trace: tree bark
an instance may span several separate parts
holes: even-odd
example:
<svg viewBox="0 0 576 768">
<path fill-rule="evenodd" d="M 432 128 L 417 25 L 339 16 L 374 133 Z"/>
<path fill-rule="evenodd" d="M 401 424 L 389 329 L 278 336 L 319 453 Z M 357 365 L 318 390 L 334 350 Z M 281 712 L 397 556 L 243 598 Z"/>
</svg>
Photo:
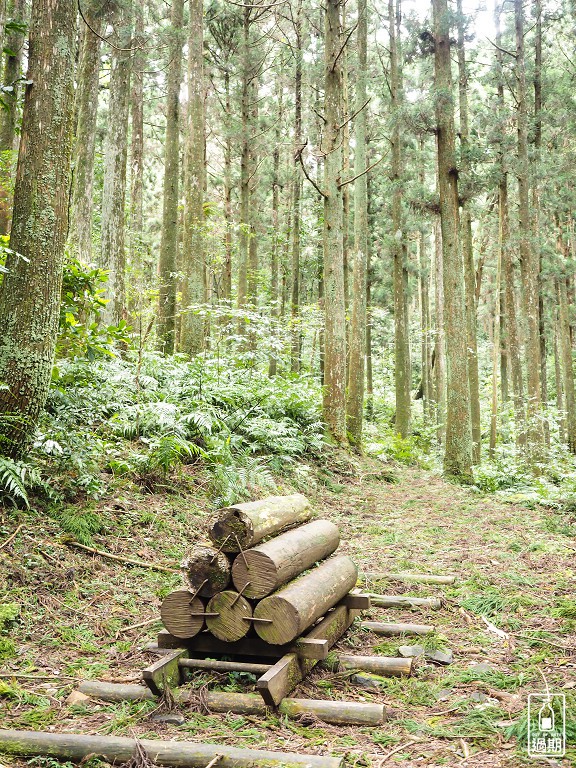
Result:
<svg viewBox="0 0 576 768">
<path fill-rule="evenodd" d="M 343 43 L 340 28 L 340 10 L 342 0 L 327 0 L 325 18 L 325 95 L 324 114 L 325 122 L 322 149 L 324 156 L 324 295 L 325 321 L 324 348 L 323 415 L 329 436 L 336 444 L 346 444 L 346 343 L 343 244 L 343 214 L 342 191 L 340 185 L 342 169 L 342 127 L 341 92 L 342 78 L 340 60 L 341 47 Z"/>
<path fill-rule="evenodd" d="M 33 4 L 29 43 L 27 83 L 25 93 L 22 131 L 16 178 L 10 252 L 6 262 L 7 271 L 0 287 L 0 315 L 3 319 L 3 331 L 0 337 L 0 380 L 7 388 L 0 391 L 0 454 L 14 457 L 22 453 L 33 434 L 49 388 L 58 327 L 65 241 L 68 216 L 68 192 L 70 177 L 71 133 L 73 113 L 73 78 L 76 26 L 76 4 L 71 0 L 36 0 Z"/>
<path fill-rule="evenodd" d="M 190 355 L 198 354 L 204 346 L 205 323 L 203 317 L 193 309 L 206 301 L 206 283 L 204 245 L 204 214 L 205 148 L 203 16 L 203 0 L 190 0 L 188 47 L 188 105 L 184 172 L 185 188 L 183 243 L 182 315 L 179 347 L 180 351 Z"/>
<path fill-rule="evenodd" d="M 295 101 L 294 132 L 293 202 L 292 251 L 291 333 L 291 371 L 295 373 L 299 372 L 301 363 L 300 292 L 301 268 L 300 264 L 301 254 L 301 206 L 302 176 L 299 156 L 302 149 L 302 81 L 303 47 L 302 0 L 297 0 L 294 22 L 295 40 L 294 48 L 295 66 L 295 81 L 294 97 Z"/>
<path fill-rule="evenodd" d="M 446 475 L 466 481 L 471 480 L 472 448 L 470 405 L 470 394 L 467 359 L 467 333 L 464 276 L 459 234 L 458 183 L 458 172 L 456 164 L 454 114 L 450 50 L 450 23 L 446 0 L 433 0 L 435 44 L 435 84 L 438 160 L 438 169 L 443 255 L 444 316 L 446 339 L 447 371 L 447 410 L 444 467 Z"/>
<path fill-rule="evenodd" d="M 132 266 L 139 267 L 143 266 L 143 205 L 144 161 L 144 71 L 146 67 L 146 55 L 143 49 L 144 43 L 144 10 L 142 6 L 135 6 L 135 24 L 134 35 L 130 103 L 131 101 L 131 142 L 130 175 L 131 188 L 130 193 L 130 224 L 129 259 Z"/>
<path fill-rule="evenodd" d="M 236 557 L 232 570 L 232 576 L 236 589 L 249 598 L 263 598 L 285 583 L 297 576 L 320 560 L 332 554 L 338 547 L 340 540 L 338 528 L 328 520 L 318 520 L 298 527 L 244 552 Z"/>
<path fill-rule="evenodd" d="M 183 14 L 184 0 L 173 0 L 171 9 L 170 30 L 168 38 L 168 62 L 166 112 L 166 120 L 162 225 L 159 264 L 160 285 L 159 290 L 158 341 L 160 350 L 167 354 L 173 354 L 175 347 L 176 306 L 176 273 L 178 260 L 179 238 L 178 213 L 179 204 L 180 144 L 180 93 L 182 78 Z"/>
<path fill-rule="evenodd" d="M 329 559 L 308 573 L 292 582 L 271 596 L 264 599 L 257 604 L 254 613 L 255 618 L 271 620 L 271 623 L 256 623 L 256 630 L 260 637 L 271 644 L 280 645 L 290 642 L 301 634 L 340 600 L 355 586 L 358 575 L 357 567 L 348 556 L 340 556 Z"/>
<path fill-rule="evenodd" d="M 445 443 L 446 433 L 446 346 L 444 320 L 443 260 L 442 253 L 442 236 L 439 218 L 435 223 L 434 232 L 435 254 L 435 316 L 436 332 L 435 361 L 434 370 L 435 374 L 437 437 L 438 444 L 442 447 Z"/>
<path fill-rule="evenodd" d="M 239 552 L 252 546 L 266 537 L 293 525 L 306 522 L 313 516 L 308 500 L 301 493 L 292 495 L 277 497 L 272 496 L 259 501 L 240 503 L 219 511 L 219 517 L 208 532 L 212 542 L 226 552 Z"/>
<path fill-rule="evenodd" d="M 354 237 L 353 270 L 352 313 L 349 336 L 350 341 L 347 410 L 347 424 L 349 439 L 352 445 L 361 445 L 363 421 L 367 314 L 366 309 L 367 297 L 368 219 L 367 175 L 365 171 L 367 163 L 366 125 L 367 121 L 367 45 L 368 11 L 366 0 L 358 0 L 358 9 L 356 92 L 354 134 L 355 143 L 354 166 L 354 176 L 358 177 L 354 183 Z"/>
<path fill-rule="evenodd" d="M 186 556 L 179 565 L 191 592 L 197 592 L 200 597 L 212 597 L 218 592 L 227 588 L 230 582 L 231 574 L 231 564 L 225 554 L 211 547 L 203 546 L 195 546 Z"/>
<path fill-rule="evenodd" d="M 572 454 L 576 453 L 576 401 L 572 352 L 570 340 L 569 312 L 566 279 L 563 275 L 558 281 L 559 330 L 559 336 L 560 356 L 562 372 L 562 387 L 565 399 L 566 423 L 566 429 L 568 449 Z"/>
<path fill-rule="evenodd" d="M 126 4 L 119 9 L 115 18 L 116 42 L 111 54 L 111 69 L 109 89 L 108 126 L 105 143 L 104 158 L 104 184 L 103 188 L 101 241 L 102 265 L 108 269 L 107 299 L 109 300 L 104 312 L 106 323 L 117 324 L 124 318 L 126 305 L 125 209 L 130 77 L 131 64 L 130 51 L 132 36 L 132 4 Z"/>
</svg>

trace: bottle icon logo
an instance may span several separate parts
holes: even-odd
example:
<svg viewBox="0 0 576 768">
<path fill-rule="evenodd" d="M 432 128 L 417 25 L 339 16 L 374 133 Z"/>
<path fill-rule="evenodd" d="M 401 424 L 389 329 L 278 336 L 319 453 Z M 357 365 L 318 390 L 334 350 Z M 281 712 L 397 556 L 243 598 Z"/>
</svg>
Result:
<svg viewBox="0 0 576 768">
<path fill-rule="evenodd" d="M 555 716 L 550 701 L 546 701 L 539 711 L 538 716 L 539 731 L 553 731 L 554 729 Z"/>
<path fill-rule="evenodd" d="M 529 694 L 528 699 L 528 740 L 527 749 L 529 757 L 536 759 L 556 758 L 564 756 L 566 747 L 566 712 L 565 695 L 558 693 L 552 693 L 547 689 L 545 693 Z"/>
</svg>

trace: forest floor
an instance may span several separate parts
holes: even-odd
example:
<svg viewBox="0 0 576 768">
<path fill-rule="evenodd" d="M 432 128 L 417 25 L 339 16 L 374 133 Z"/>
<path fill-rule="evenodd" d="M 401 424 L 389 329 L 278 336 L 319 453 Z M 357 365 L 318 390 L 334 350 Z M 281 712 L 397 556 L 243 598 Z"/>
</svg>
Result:
<svg viewBox="0 0 576 768">
<path fill-rule="evenodd" d="M 452 649 L 455 662 L 444 668 L 421 661 L 411 679 L 387 679 L 380 690 L 361 690 L 344 675 L 316 669 L 296 691 L 296 696 L 377 701 L 386 704 L 391 718 L 382 728 L 340 727 L 280 719 L 184 712 L 183 725 L 155 722 L 158 711 L 155 703 L 106 704 L 93 700 L 70 704 L 66 699 L 82 678 L 137 683 L 141 670 L 157 657 L 143 648 L 154 639 L 161 624 L 130 627 L 156 618 L 162 597 L 179 584 L 179 576 L 126 566 L 66 546 L 57 523 L 48 516 L 0 508 L 0 630 L 0 727 L 107 734 L 201 741 L 257 748 L 343 755 L 348 768 L 395 766 L 513 767 L 535 764 L 526 754 L 526 695 L 544 690 L 543 675 L 552 691 L 567 694 L 569 742 L 576 736 L 576 525 L 558 512 L 512 505 L 448 483 L 432 473 L 418 468 L 393 467 L 398 483 L 384 482 L 390 471 L 378 462 L 363 460 L 351 471 L 318 471 L 308 493 L 319 514 L 330 518 L 342 528 L 342 550 L 353 556 L 363 572 L 414 572 L 456 575 L 454 586 L 409 585 L 373 579 L 366 584 L 374 592 L 444 597 L 441 611 L 370 609 L 371 619 L 435 624 L 437 632 L 425 641 L 429 648 Z M 200 537 L 210 506 L 203 492 L 203 475 L 191 470 L 168 492 L 140 492 L 132 486 L 116 487 L 114 494 L 92 505 L 91 512 L 106 517 L 106 530 L 93 537 L 94 546 L 120 555 L 168 565 L 179 561 L 188 545 Z M 417 642 L 414 638 L 381 638 L 354 626 L 336 648 L 350 652 L 396 655 L 398 646 Z M 227 690 L 251 690 L 253 679 L 244 675 L 196 675 L 192 685 L 214 685 Z M 569 766 L 576 757 L 574 742 L 565 759 L 550 764 Z M 0 764 L 18 766 L 26 762 L 0 757 Z M 23 527 L 9 544 L 1 545 L 20 523 Z M 33 765 L 50 768 L 55 761 L 36 759 Z M 81 515 L 80 507 L 68 513 Z"/>
</svg>

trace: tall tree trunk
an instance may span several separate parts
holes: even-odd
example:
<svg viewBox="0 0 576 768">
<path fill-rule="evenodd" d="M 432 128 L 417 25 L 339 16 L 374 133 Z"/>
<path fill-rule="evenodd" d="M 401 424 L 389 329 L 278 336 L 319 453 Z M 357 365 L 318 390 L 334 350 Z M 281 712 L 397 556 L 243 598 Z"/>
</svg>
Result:
<svg viewBox="0 0 576 768">
<path fill-rule="evenodd" d="M 299 157 L 302 150 L 302 50 L 303 45 L 302 36 L 302 0 L 297 0 L 296 13 L 294 21 L 295 41 L 294 51 L 295 63 L 295 86 L 294 97 L 295 101 L 293 191 L 292 267 L 291 324 L 291 371 L 296 373 L 300 370 L 301 336 L 299 312 L 300 308 L 300 282 L 301 232 L 301 201 L 302 179 Z"/>
<path fill-rule="evenodd" d="M 355 146 L 354 167 L 354 214 L 353 288 L 352 297 L 352 316 L 350 328 L 350 343 L 347 411 L 347 425 L 350 442 L 354 445 L 360 445 L 362 437 L 366 343 L 366 326 L 368 227 L 367 164 L 366 129 L 367 117 L 366 113 L 367 89 L 367 41 L 368 15 L 367 0 L 358 0 L 357 54 L 358 58 L 356 76 L 356 93 L 354 135 Z"/>
<path fill-rule="evenodd" d="M 232 236 L 233 226 L 232 203 L 232 136 L 230 122 L 232 108 L 231 103 L 230 74 L 227 69 L 224 74 L 225 104 L 226 111 L 225 120 L 225 131 L 226 129 L 224 152 L 224 203 L 225 225 L 225 256 L 222 280 L 222 298 L 230 301 L 232 292 Z"/>
<path fill-rule="evenodd" d="M 391 179 L 393 184 L 392 197 L 392 242 L 394 305 L 395 371 L 395 398 L 396 404 L 395 429 L 404 439 L 411 433 L 411 391 L 408 310 L 405 288 L 405 234 L 402 197 L 403 197 L 401 176 L 403 169 L 403 158 L 401 128 L 402 88 L 401 54 L 399 36 L 400 0 L 397 0 L 395 9 L 394 0 L 389 0 L 388 6 L 389 20 L 391 116 L 393 122 L 392 143 Z"/>
<path fill-rule="evenodd" d="M 168 59 L 165 148 L 164 153 L 164 176 L 162 226 L 159 265 L 160 286 L 159 292 L 158 339 L 159 348 L 167 354 L 173 354 L 175 347 L 176 305 L 176 275 L 178 259 L 179 242 L 178 209 L 179 205 L 180 143 L 180 92 L 182 79 L 183 15 L 184 0 L 173 0 L 171 9 L 170 30 L 168 38 Z"/>
<path fill-rule="evenodd" d="M 129 258 L 132 265 L 142 264 L 143 204 L 144 146 L 144 71 L 146 64 L 146 56 L 143 49 L 144 41 L 144 21 L 143 6 L 139 5 L 135 9 L 134 49 L 132 66 L 131 111 L 131 143 L 130 176 L 131 187 L 130 198 L 130 239 Z"/>
<path fill-rule="evenodd" d="M 563 393 L 562 372 L 562 368 L 560 356 L 560 326 L 559 311 L 554 312 L 554 352 L 555 374 L 556 405 L 558 413 L 558 436 L 560 442 L 566 442 L 566 428 L 565 407 Z M 560 287 L 556 283 L 556 291 Z"/>
<path fill-rule="evenodd" d="M 421 369 L 423 412 L 426 418 L 430 415 L 432 399 L 431 374 L 430 325 L 430 299 L 429 292 L 430 270 L 430 262 L 426 245 L 426 233 L 421 229 L 418 241 L 420 297 L 421 348 Z"/>
<path fill-rule="evenodd" d="M 240 224 L 237 302 L 239 308 L 246 306 L 248 291 L 248 275 L 249 261 L 251 208 L 250 181 L 250 147 L 252 136 L 250 101 L 252 90 L 251 86 L 253 77 L 252 66 L 251 33 L 251 10 L 250 6 L 245 6 L 243 11 L 242 62 L 241 105 L 241 139 L 240 188 Z"/>
<path fill-rule="evenodd" d="M 522 0 L 515 0 L 517 106 L 516 113 L 518 138 L 517 152 L 518 208 L 519 243 L 523 289 L 523 303 L 526 327 L 526 340 L 525 351 L 527 374 L 527 444 L 529 457 L 534 468 L 543 455 L 544 439 L 541 416 L 541 365 L 539 319 L 539 258 L 531 241 L 531 216 L 529 195 L 528 122 L 526 92 L 526 81 L 524 47 L 524 14 Z"/>
<path fill-rule="evenodd" d="M 435 223 L 434 233 L 435 237 L 435 299 L 436 333 L 435 360 L 435 388 L 437 431 L 437 438 L 439 446 L 444 446 L 446 437 L 446 414 L 447 410 L 446 395 L 446 344 L 444 320 L 444 301 L 442 237 L 440 221 L 438 218 Z"/>
<path fill-rule="evenodd" d="M 24 41 L 24 33 L 14 30 L 8 35 L 6 46 L 8 50 L 5 63 L 3 81 L 5 89 L 2 97 L 4 105 L 0 115 L 0 152 L 8 152 L 14 150 L 18 112 L 19 80 L 21 76 L 22 56 Z M 0 234 L 8 234 L 10 226 L 10 210 L 11 206 L 10 191 L 4 188 L 0 188 Z M 26 12 L 26 5 L 25 0 L 13 0 L 10 11 L 12 19 L 24 24 Z M 5 20 L 0 19 L 3 32 Z"/>
<path fill-rule="evenodd" d="M 204 217 L 205 141 L 203 43 L 203 0 L 190 0 L 190 13 L 188 43 L 188 104 L 184 175 L 185 191 L 183 247 L 182 314 L 181 322 L 180 351 L 190 355 L 199 353 L 204 345 L 204 332 L 205 324 L 202 316 L 189 308 L 205 303 L 206 287 L 204 245 Z"/>
<path fill-rule="evenodd" d="M 346 430 L 346 342 L 343 251 L 343 210 L 341 181 L 342 165 L 342 146 L 341 73 L 340 58 L 342 42 L 340 28 L 340 9 L 342 0 L 327 0 L 325 18 L 325 96 L 324 115 L 325 121 L 323 141 L 324 165 L 324 292 L 325 318 L 323 413 L 330 437 L 337 443 L 343 444 L 347 443 Z"/>
<path fill-rule="evenodd" d="M 73 162 L 74 166 L 69 238 L 71 249 L 83 263 L 91 263 L 93 249 L 92 238 L 94 167 L 96 138 L 96 124 L 98 104 L 101 41 L 98 35 L 102 32 L 103 20 L 100 15 L 90 15 L 87 8 L 84 12 L 92 29 L 81 21 L 82 35 L 76 97 L 76 106 L 77 120 Z"/>
<path fill-rule="evenodd" d="M 447 409 L 444 469 L 447 475 L 467 481 L 471 479 L 472 449 L 470 398 L 467 358 L 467 331 L 464 274 L 460 245 L 459 230 L 458 174 L 456 162 L 454 116 L 450 48 L 450 20 L 446 0 L 433 0 L 435 40 L 435 84 L 440 210 L 443 258 L 444 316 L 446 339 L 447 373 Z"/>
<path fill-rule="evenodd" d="M 249 303 L 256 305 L 258 297 L 258 274 L 259 270 L 258 239 L 257 233 L 260 226 L 260 218 L 258 208 L 259 201 L 256 192 L 258 181 L 258 157 L 256 137 L 258 133 L 259 119 L 259 79 L 256 72 L 252 78 L 250 92 L 251 111 L 250 124 L 255 135 L 251 136 L 249 147 L 249 178 L 250 194 L 249 233 L 249 247 L 247 287 Z M 254 344 L 254 336 L 251 343 Z"/>
<path fill-rule="evenodd" d="M 50 382 L 58 328 L 65 241 L 67 227 L 73 109 L 73 81 L 77 9 L 75 0 L 33 0 L 28 57 L 28 68 L 20 148 L 17 169 L 11 237 L 12 252 L 8 255 L 5 274 L 0 289 L 0 313 L 3 329 L 0 339 L 0 381 L 7 386 L 0 391 L 0 454 L 15 457 L 22 453 L 34 432 L 39 415 L 44 406 Z"/>
<path fill-rule="evenodd" d="M 519 334 L 515 296 L 513 253 L 510 242 L 508 199 L 508 174 L 504 144 L 504 139 L 502 136 L 498 150 L 499 175 L 498 198 L 499 226 L 499 255 L 502 273 L 502 302 L 504 306 L 505 322 L 501 330 L 505 328 L 506 336 L 505 343 L 510 363 L 517 443 L 521 446 L 525 443 L 525 410 L 523 377 L 520 350 Z M 498 107 L 500 119 L 504 120 L 505 111 L 502 44 L 500 26 L 500 9 L 496 7 L 494 18 L 496 33 L 496 67 Z M 504 391 L 502 397 L 504 401 Z"/>
<path fill-rule="evenodd" d="M 109 90 L 108 126 L 104 154 L 104 183 L 103 188 L 101 242 L 102 263 L 109 271 L 107 295 L 109 301 L 104 312 L 106 321 L 110 324 L 118 324 L 125 314 L 126 296 L 125 274 L 126 266 L 125 239 L 125 209 L 129 103 L 132 27 L 132 4 L 126 4 L 119 10 L 115 20 L 116 33 L 115 38 L 116 42 L 111 54 L 112 59 Z"/>
<path fill-rule="evenodd" d="M 570 341 L 570 329 L 566 279 L 563 275 L 558 281 L 559 330 L 559 340 L 562 375 L 562 388 L 564 392 L 565 400 L 567 441 L 569 452 L 576 454 L 576 401 L 572 352 Z"/>
<path fill-rule="evenodd" d="M 472 221 L 469 202 L 472 190 L 466 188 L 462 205 L 461 232 L 466 298 L 466 310 L 468 349 L 468 371 L 470 387 L 470 400 L 473 449 L 473 459 L 475 464 L 480 463 L 481 447 L 481 423 L 477 337 L 477 323 L 475 295 L 475 272 L 472 233 Z M 465 184 L 471 185 L 469 133 L 468 84 L 468 72 L 466 63 L 464 14 L 462 8 L 462 0 L 457 0 L 458 22 L 459 107 L 460 121 L 461 169 Z"/>
</svg>

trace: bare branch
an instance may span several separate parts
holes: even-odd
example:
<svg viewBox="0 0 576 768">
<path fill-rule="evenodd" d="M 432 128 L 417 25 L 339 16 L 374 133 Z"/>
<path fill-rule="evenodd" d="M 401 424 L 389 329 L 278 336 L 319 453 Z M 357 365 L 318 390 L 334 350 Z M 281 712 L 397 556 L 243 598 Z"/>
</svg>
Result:
<svg viewBox="0 0 576 768">
<path fill-rule="evenodd" d="M 362 176 L 366 174 L 381 162 L 386 157 L 388 153 L 384 153 L 378 160 L 373 163 L 363 171 L 355 176 L 351 178 L 340 183 L 338 186 L 339 190 L 344 186 L 353 182 Z"/>
</svg>

